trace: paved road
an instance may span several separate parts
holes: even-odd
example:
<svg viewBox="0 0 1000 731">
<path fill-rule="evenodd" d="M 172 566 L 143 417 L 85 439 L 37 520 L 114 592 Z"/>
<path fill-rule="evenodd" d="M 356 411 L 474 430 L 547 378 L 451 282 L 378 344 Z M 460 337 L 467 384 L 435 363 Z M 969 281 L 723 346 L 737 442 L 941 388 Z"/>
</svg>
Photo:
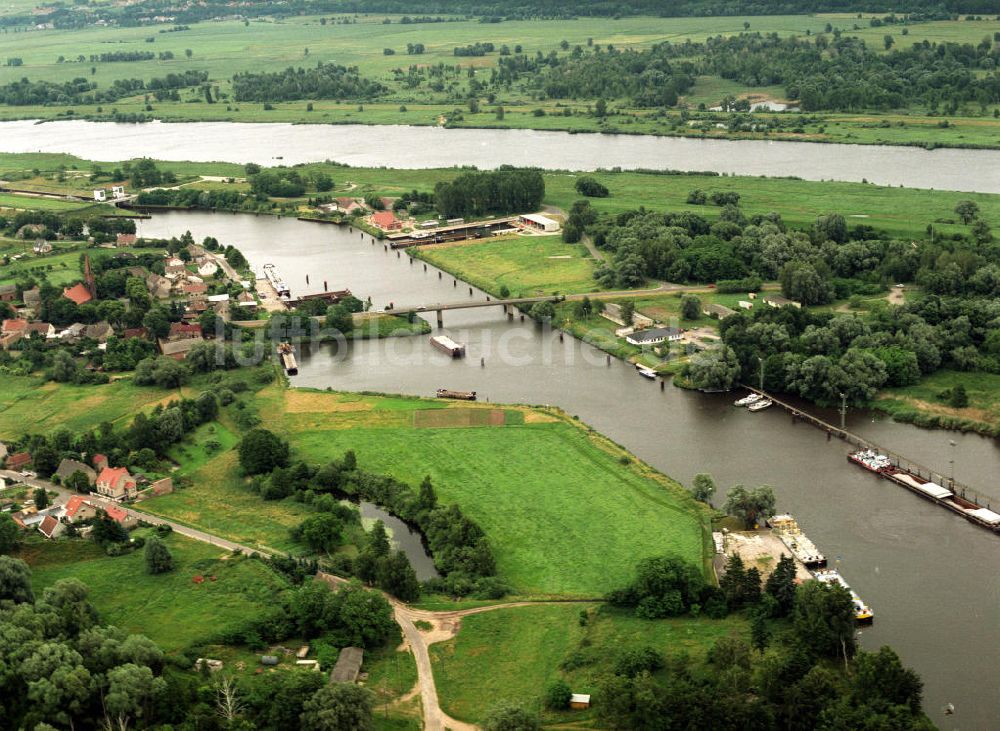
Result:
<svg viewBox="0 0 1000 731">
<path fill-rule="evenodd" d="M 248 555 L 254 553 L 269 556 L 274 555 L 273 551 L 248 546 L 141 511 L 125 506 L 93 493 L 87 496 L 89 501 L 98 506 L 114 505 L 124 510 L 127 515 L 154 525 L 168 525 L 178 534 L 231 551 L 238 550 Z M 53 506 L 64 505 L 75 492 L 40 478 L 23 476 L 18 472 L 7 470 L 0 470 L 0 476 L 17 482 L 21 482 L 35 488 L 42 488 L 58 494 L 52 501 Z"/>
</svg>

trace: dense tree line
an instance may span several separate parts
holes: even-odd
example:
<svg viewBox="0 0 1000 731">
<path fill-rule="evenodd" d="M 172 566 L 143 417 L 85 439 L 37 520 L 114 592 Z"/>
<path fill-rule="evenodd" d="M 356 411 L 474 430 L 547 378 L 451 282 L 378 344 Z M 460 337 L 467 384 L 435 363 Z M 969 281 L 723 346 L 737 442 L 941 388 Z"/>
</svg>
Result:
<svg viewBox="0 0 1000 731">
<path fill-rule="evenodd" d="M 536 170 L 503 168 L 493 171 L 463 173 L 450 182 L 439 182 L 435 187 L 435 204 L 439 212 L 447 218 L 534 211 L 538 209 L 544 196 L 545 189 L 543 176 Z"/>
<path fill-rule="evenodd" d="M 638 617 L 654 620 L 663 617 L 706 614 L 717 618 L 736 610 L 750 619 L 746 638 L 728 636 L 714 643 L 703 666 L 686 656 L 667 659 L 651 646 L 620 650 L 611 660 L 612 671 L 601 678 L 593 703 L 600 722 L 611 729 L 687 729 L 691 728 L 814 729 L 876 728 L 933 729 L 922 710 L 922 681 L 913 671 L 903 667 L 897 655 L 887 646 L 872 654 L 856 650 L 854 610 L 850 594 L 841 587 L 810 580 L 796 587 L 794 562 L 784 554 L 764 583 L 756 567 L 747 568 L 737 554 L 728 559 L 718 587 L 706 585 L 700 568 L 668 555 L 641 560 L 633 583 L 608 595 L 610 603 L 633 609 Z M 566 670 L 596 661 L 582 648 L 562 662 Z"/>
<path fill-rule="evenodd" d="M 321 62 L 314 68 L 309 69 L 289 67 L 282 72 L 247 72 L 235 75 L 232 81 L 233 98 L 237 101 L 271 102 L 304 99 L 372 99 L 385 93 L 386 88 L 380 83 L 361 77 L 357 68 Z"/>
<path fill-rule="evenodd" d="M 32 81 L 26 77 L 0 87 L 0 103 L 14 106 L 37 105 L 89 104 L 113 102 L 140 93 L 145 89 L 157 91 L 173 90 L 197 85 L 207 80 L 209 74 L 204 71 L 187 71 L 180 74 L 173 73 L 145 82 L 141 79 L 115 79 L 107 89 L 99 89 L 97 83 L 81 77 L 66 82 Z"/>
<path fill-rule="evenodd" d="M 262 0 L 253 0 L 240 5 L 240 15 L 251 19 L 264 16 L 283 17 L 332 13 L 360 14 L 371 13 L 481 16 L 485 22 L 499 22 L 505 19 L 570 18 L 581 16 L 613 17 L 627 15 L 652 15 L 672 17 L 737 15 L 742 16 L 806 14 L 824 12 L 890 12 L 918 14 L 924 17 L 948 18 L 958 13 L 996 14 L 998 9 L 994 0 L 812 0 L 804 3 L 787 0 L 683 0 L 666 4 L 658 0 L 590 0 L 586 2 L 572 2 L 568 0 L 517 0 L 509 3 L 496 0 L 423 0 L 415 4 L 407 0 L 291 0 L 276 6 Z M 177 23 L 192 23 L 225 16 L 230 6 L 222 0 L 209 0 L 197 4 L 177 5 L 157 0 L 144 1 L 123 6 L 88 6 L 58 7 L 44 18 L 59 28 L 79 27 L 102 19 L 125 27 L 148 25 L 151 16 L 168 11 Z M 17 26 L 32 25 L 38 21 L 32 15 L 14 15 L 0 17 L 0 25 Z M 411 18 L 411 22 L 429 22 L 421 18 Z"/>
</svg>

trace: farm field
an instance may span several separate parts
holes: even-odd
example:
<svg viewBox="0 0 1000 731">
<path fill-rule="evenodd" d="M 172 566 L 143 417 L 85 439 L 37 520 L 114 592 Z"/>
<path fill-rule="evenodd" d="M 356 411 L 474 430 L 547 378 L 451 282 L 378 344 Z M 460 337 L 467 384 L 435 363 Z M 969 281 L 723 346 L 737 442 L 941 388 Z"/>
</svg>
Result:
<svg viewBox="0 0 1000 731">
<path fill-rule="evenodd" d="M 142 548 L 124 556 L 108 557 L 95 543 L 63 540 L 28 544 L 18 554 L 32 567 L 34 588 L 38 592 L 62 578 L 78 578 L 90 588 L 90 600 L 99 611 L 102 622 L 120 627 L 130 632 L 145 634 L 167 652 L 176 652 L 194 644 L 209 640 L 228 628 L 244 624 L 248 617 L 270 606 L 276 594 L 286 588 L 286 582 L 262 563 L 249 559 L 228 556 L 217 548 L 176 535 L 171 535 L 164 539 L 175 560 L 176 568 L 167 574 L 150 575 L 145 572 Z M 195 575 L 205 576 L 207 580 L 200 584 L 193 581 Z M 139 529 L 133 535 L 149 534 L 145 529 Z"/>
<path fill-rule="evenodd" d="M 461 242 L 420 247 L 415 251 L 418 257 L 484 290 L 499 294 L 500 287 L 506 286 L 513 297 L 561 293 L 597 291 L 601 289 L 593 277 L 596 265 L 584 246 L 566 244 L 557 236 L 525 236 L 503 237 L 483 241 Z"/>
<path fill-rule="evenodd" d="M 444 643 L 432 645 L 430 650 L 443 710 L 458 719 L 471 722 L 479 721 L 491 705 L 501 700 L 521 702 L 534 711 L 543 711 L 542 694 L 551 683 L 561 678 L 576 692 L 591 694 L 618 654 L 627 649 L 651 647 L 669 658 L 686 654 L 696 662 L 702 660 L 707 650 L 723 636 L 746 636 L 746 621 L 736 615 L 722 620 L 681 618 L 651 621 L 643 620 L 611 607 L 575 603 L 571 604 L 526 606 L 497 610 L 464 617 L 457 637 Z M 590 717 L 590 712 L 547 713 L 546 720 L 553 722 L 581 721 Z M 585 659 L 575 670 L 560 670 L 560 664 L 574 653 Z M 584 627 L 580 622 L 581 612 L 587 612 L 589 619 Z"/>
<path fill-rule="evenodd" d="M 43 274 L 50 284 L 60 287 L 83 278 L 80 268 L 80 259 L 82 254 L 86 253 L 92 256 L 107 255 L 111 252 L 106 249 L 82 246 L 78 249 L 66 251 L 56 250 L 47 255 L 37 256 L 30 253 L 32 241 L 21 250 L 30 252 L 25 258 L 4 266 L 0 272 L 0 284 L 13 283 L 21 273 L 36 277 Z M 134 247 L 129 250 L 132 254 L 159 253 L 161 249 Z"/>
<path fill-rule="evenodd" d="M 630 108 L 628 100 L 611 100 L 616 113 L 604 120 L 589 114 L 593 100 L 563 99 L 538 100 L 534 91 L 517 82 L 478 112 L 464 111 L 466 95 L 461 88 L 432 91 L 425 87 L 408 88 L 396 72 L 411 65 L 459 64 L 484 76 L 496 66 L 497 54 L 456 58 L 454 48 L 484 42 L 521 48 L 528 56 L 564 51 L 560 44 L 640 49 L 665 41 L 679 43 L 744 32 L 777 33 L 783 36 L 814 36 L 830 25 L 882 52 L 884 36 L 892 36 L 897 49 L 922 41 L 977 43 L 1000 29 L 997 19 L 921 22 L 872 28 L 869 15 L 821 15 L 678 18 L 589 18 L 481 23 L 476 19 L 450 18 L 444 23 L 400 23 L 400 16 L 356 15 L 348 25 L 317 16 L 213 21 L 194 24 L 186 31 L 165 33 L 146 27 L 118 27 L 36 31 L 0 35 L 0 57 L 17 56 L 24 65 L 0 67 L 0 85 L 26 78 L 60 83 L 82 76 L 104 88 L 121 79 L 149 79 L 192 70 L 207 71 L 219 101 L 208 105 L 199 86 L 181 91 L 181 101 L 147 101 L 143 93 L 104 105 L 0 106 L 0 119 L 107 118 L 111 111 L 171 121 L 227 120 L 236 121 L 438 125 L 444 115 L 449 125 L 467 127 L 503 127 L 654 134 L 762 138 L 764 134 L 715 129 L 716 116 L 692 110 L 690 120 L 707 123 L 705 129 L 692 129 L 675 113 L 662 118 L 648 110 Z M 1000 120 L 991 117 L 993 109 L 968 108 L 950 117 L 948 128 L 939 127 L 940 117 L 921 117 L 926 110 L 910 109 L 911 114 L 881 113 L 873 116 L 844 114 L 810 115 L 810 121 L 771 133 L 769 138 L 840 142 L 1000 147 Z M 291 66 L 309 67 L 321 62 L 357 66 L 362 74 L 387 86 L 389 94 L 361 105 L 327 100 L 301 100 L 274 103 L 236 102 L 230 98 L 232 76 L 244 72 L 279 71 Z M 717 77 L 700 76 L 683 101 L 692 108 L 717 106 L 726 95 L 764 100 L 784 101 L 787 91 L 779 86 L 750 87 Z M 91 62 L 90 55 L 115 51 L 155 53 L 156 59 L 130 62 Z M 424 44 L 422 55 L 408 55 L 407 44 Z M 504 119 L 496 118 L 494 103 L 504 106 Z M 168 51 L 173 58 L 158 58 Z"/>
<path fill-rule="evenodd" d="M 518 593 L 596 596 L 623 582 L 639 557 L 672 551 L 699 565 L 703 557 L 704 525 L 700 509 L 679 485 L 637 463 L 622 464 L 623 451 L 557 413 L 523 408 L 523 425 L 508 416 L 505 426 L 416 426 L 427 403 L 414 399 L 290 391 L 286 430 L 296 454 L 310 461 L 320 462 L 339 457 L 349 449 L 354 450 L 362 469 L 389 474 L 414 484 L 429 474 L 442 501 L 455 502 L 483 527 L 494 549 L 500 574 Z M 471 407 L 448 406 L 458 424 L 468 423 L 464 413 Z"/>
</svg>

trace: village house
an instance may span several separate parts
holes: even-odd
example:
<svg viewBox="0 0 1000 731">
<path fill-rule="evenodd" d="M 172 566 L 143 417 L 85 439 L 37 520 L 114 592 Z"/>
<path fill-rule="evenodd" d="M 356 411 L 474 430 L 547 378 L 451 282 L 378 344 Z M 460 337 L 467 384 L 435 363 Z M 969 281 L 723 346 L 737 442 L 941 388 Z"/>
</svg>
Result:
<svg viewBox="0 0 1000 731">
<path fill-rule="evenodd" d="M 402 222 L 398 220 L 392 211 L 378 211 L 370 216 L 370 222 L 375 226 L 385 231 L 402 230 Z"/>
<path fill-rule="evenodd" d="M 57 478 L 60 484 L 64 484 L 69 477 L 76 472 L 82 472 L 87 478 L 88 484 L 93 486 L 96 480 L 97 474 L 95 470 L 82 462 L 73 459 L 65 458 L 60 462 L 59 466 L 53 476 Z"/>
<path fill-rule="evenodd" d="M 45 516 L 37 526 L 38 531 L 44 536 L 49 539 L 55 538 L 62 534 L 65 530 L 65 525 L 57 518 L 50 514 Z"/>
<path fill-rule="evenodd" d="M 35 242 L 32 248 L 33 253 L 37 255 L 46 254 L 52 252 L 53 248 L 51 243 L 44 239 L 40 239 Z"/>
<path fill-rule="evenodd" d="M 240 312 L 250 315 L 256 312 L 258 305 L 256 300 L 250 292 L 245 291 L 240 293 L 236 299 L 236 305 L 240 308 Z"/>
<path fill-rule="evenodd" d="M 102 506 L 107 516 L 127 529 L 135 527 L 138 523 L 137 519 L 124 509 L 113 505 Z"/>
<path fill-rule="evenodd" d="M 73 324 L 59 332 L 58 337 L 62 340 L 70 342 L 76 341 L 83 337 L 86 331 L 86 325 L 82 323 L 73 323 Z"/>
<path fill-rule="evenodd" d="M 672 342 L 679 341 L 683 335 L 683 331 L 679 329 L 671 327 L 661 327 L 659 328 L 649 328 L 636 331 L 627 335 L 626 340 L 629 344 L 640 346 L 656 345 L 665 342 Z"/>
<path fill-rule="evenodd" d="M 126 339 L 131 338 L 137 338 L 144 339 L 148 338 L 149 333 L 146 327 L 138 327 L 136 328 L 128 328 L 122 331 L 122 337 Z"/>
<path fill-rule="evenodd" d="M 134 246 L 137 240 L 136 234 L 124 233 L 118 233 L 116 237 L 116 245 L 119 247 L 125 247 Z"/>
<path fill-rule="evenodd" d="M 115 333 L 112 327 L 106 320 L 86 326 L 85 337 L 96 340 L 101 343 L 105 343 Z"/>
<path fill-rule="evenodd" d="M 65 505 L 64 518 L 71 523 L 83 521 L 96 516 L 97 511 L 93 504 L 84 495 L 72 495 Z"/>
<path fill-rule="evenodd" d="M 353 198 L 345 197 L 339 197 L 341 198 L 336 198 L 334 204 L 330 204 L 333 208 L 333 210 L 349 215 L 357 211 L 361 211 L 365 210 L 365 206 L 361 204 Z"/>
<path fill-rule="evenodd" d="M 70 287 L 64 288 L 63 293 L 63 297 L 69 299 L 79 306 L 92 300 L 93 298 L 91 293 L 84 283 L 78 283 Z"/>
<path fill-rule="evenodd" d="M 0 302 L 13 302 L 17 297 L 17 290 L 16 285 L 10 284 L 5 285 L 0 285 Z"/>
<path fill-rule="evenodd" d="M 25 290 L 22 293 L 22 300 L 27 307 L 31 308 L 36 313 L 41 303 L 41 296 L 39 287 L 37 286 L 31 289 Z"/>
<path fill-rule="evenodd" d="M 202 339 L 202 330 L 200 324 L 171 323 L 168 335 L 166 339 L 172 341 L 195 338 Z"/>
<path fill-rule="evenodd" d="M 7 469 L 12 470 L 21 470 L 31 463 L 32 458 L 29 452 L 19 452 L 7 456 L 5 463 Z"/>
<path fill-rule="evenodd" d="M 198 265 L 197 271 L 199 276 L 204 277 L 214 277 L 218 270 L 218 266 L 212 261 L 206 260 L 205 262 Z"/>
<path fill-rule="evenodd" d="M 4 319 L 2 325 L 2 334 L 6 335 L 14 333 L 23 334 L 26 332 L 28 325 L 28 321 L 23 319 Z"/>
<path fill-rule="evenodd" d="M 162 355 L 178 360 L 184 360 L 189 352 L 196 346 L 205 342 L 200 334 L 195 337 L 188 337 L 175 340 L 159 339 L 158 344 Z"/>
<path fill-rule="evenodd" d="M 185 274 L 187 271 L 184 263 L 180 258 L 172 257 L 167 259 L 165 266 L 165 273 L 168 277 L 173 276 L 179 276 Z"/>
<path fill-rule="evenodd" d="M 193 297 L 207 294 L 208 286 L 201 283 L 186 283 L 181 286 L 181 291 L 189 297 Z"/>
<path fill-rule="evenodd" d="M 91 459 L 91 463 L 95 470 L 100 471 L 108 466 L 108 460 L 106 456 L 100 453 L 95 453 Z"/>
<path fill-rule="evenodd" d="M 30 322 L 24 332 L 26 337 L 31 337 L 32 335 L 36 335 L 44 339 L 54 338 L 56 334 L 55 328 L 52 324 L 43 322 Z"/>
<path fill-rule="evenodd" d="M 136 493 L 136 482 L 125 467 L 113 468 L 105 466 L 98 475 L 95 486 L 97 493 L 118 501 L 134 497 Z"/>
<path fill-rule="evenodd" d="M 591 696 L 588 694 L 584 694 L 572 693 L 570 700 L 570 708 L 575 709 L 586 709 L 590 707 L 591 703 Z"/>
<path fill-rule="evenodd" d="M 160 275 L 151 272 L 145 279 L 147 289 L 152 297 L 158 299 L 165 299 L 170 297 L 172 288 L 172 284 L 169 279 Z"/>
</svg>

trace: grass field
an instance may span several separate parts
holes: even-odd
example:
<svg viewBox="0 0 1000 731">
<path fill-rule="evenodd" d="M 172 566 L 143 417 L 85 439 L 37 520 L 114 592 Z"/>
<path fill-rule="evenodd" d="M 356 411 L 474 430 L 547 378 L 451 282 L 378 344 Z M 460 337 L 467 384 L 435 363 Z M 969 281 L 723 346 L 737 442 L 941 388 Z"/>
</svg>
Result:
<svg viewBox="0 0 1000 731">
<path fill-rule="evenodd" d="M 109 251 L 105 249 L 81 246 L 80 248 L 67 251 L 55 250 L 48 255 L 36 256 L 30 253 L 33 240 L 22 247 L 29 252 L 24 258 L 0 268 L 0 284 L 13 283 L 21 273 L 40 278 L 44 276 L 53 286 L 62 286 L 76 280 L 82 280 L 83 276 L 80 267 L 80 256 L 86 252 L 92 257 L 109 255 Z M 136 248 L 130 249 L 131 254 L 159 253 L 162 249 Z"/>
<path fill-rule="evenodd" d="M 313 513 L 309 507 L 291 500 L 265 501 L 257 494 L 251 491 L 239 474 L 236 452 L 231 450 L 220 454 L 189 474 L 193 485 L 144 502 L 140 506 L 143 511 L 174 520 L 246 545 L 292 553 L 301 553 L 302 546 L 292 541 L 288 530 Z"/>
<path fill-rule="evenodd" d="M 82 213 L 95 209 L 94 205 L 89 203 L 31 196 L 19 195 L 8 193 L 0 193 L 0 209 L 13 210 L 40 210 L 61 213 Z"/>
<path fill-rule="evenodd" d="M 353 448 L 363 469 L 387 473 L 414 484 L 430 474 L 441 500 L 457 503 L 484 528 L 495 550 L 500 575 L 521 594 L 599 595 L 625 580 L 638 558 L 671 551 L 699 564 L 703 555 L 703 526 L 699 510 L 680 486 L 634 463 L 621 464 L 621 451 L 560 415 L 526 409 L 522 426 L 413 428 L 414 413 L 434 403 L 411 399 L 290 391 L 286 431 L 297 454 L 315 463 L 335 458 Z"/>
<path fill-rule="evenodd" d="M 139 550 L 125 556 L 108 557 L 91 541 L 63 539 L 52 542 L 32 542 L 19 553 L 32 566 L 34 587 L 37 592 L 63 578 L 76 577 L 90 587 L 90 600 L 99 611 L 102 622 L 120 627 L 130 632 L 145 634 L 167 652 L 173 652 L 210 639 L 229 627 L 239 625 L 272 603 L 276 594 L 285 588 L 285 582 L 259 561 L 220 554 L 220 549 L 173 534 L 165 539 L 177 567 L 170 573 L 153 576 L 145 573 L 143 551 Z M 197 584 L 192 580 L 195 575 L 214 576 L 218 579 Z M 141 529 L 132 535 L 143 535 L 148 532 Z"/>
<path fill-rule="evenodd" d="M 942 370 L 922 379 L 920 383 L 913 386 L 888 389 L 882 392 L 874 407 L 894 415 L 909 411 L 916 411 L 980 423 L 995 428 L 1000 427 L 1000 375 L 985 373 Z M 959 385 L 965 386 L 969 400 L 969 406 L 964 408 L 951 407 L 945 399 L 939 398 L 940 393 L 954 388 Z"/>
<path fill-rule="evenodd" d="M 97 109 L 91 106 L 7 106 L 0 108 L 0 119 L 105 116 L 110 111 L 145 114 L 172 121 L 210 120 L 432 125 L 464 104 L 465 74 L 456 77 L 460 88 L 433 92 L 424 85 L 409 90 L 393 73 L 413 63 L 459 65 L 485 74 L 495 68 L 497 56 L 455 58 L 453 48 L 483 41 L 513 48 L 519 44 L 526 54 L 561 52 L 560 43 L 642 49 L 658 42 L 703 41 L 710 36 L 739 34 L 749 22 L 750 31 L 788 36 L 821 33 L 827 23 L 881 51 L 883 36 L 892 35 L 898 49 L 923 40 L 977 43 L 1000 29 L 1000 20 L 909 23 L 905 37 L 902 26 L 870 27 L 869 18 L 846 15 L 674 18 L 582 18 L 571 20 L 510 21 L 485 25 L 472 18 L 437 24 L 400 24 L 398 16 L 355 16 L 353 24 L 320 23 L 320 17 L 218 21 L 195 24 L 179 33 L 155 33 L 148 27 L 118 27 L 39 31 L 0 35 L 0 57 L 22 57 L 22 67 L 0 67 L 0 85 L 25 78 L 58 82 L 85 76 L 103 88 L 122 78 L 149 78 L 191 70 L 206 70 L 222 96 L 219 103 L 207 105 L 199 88 L 182 91 L 182 102 L 153 102 L 151 113 L 142 94 Z M 870 143 L 999 146 L 1000 121 L 971 107 L 950 120 L 955 126 L 940 130 L 937 117 L 921 118 L 884 113 L 872 118 L 824 113 L 799 133 L 789 128 L 771 138 Z M 587 113 L 592 100 L 535 100 L 532 91 L 517 83 L 494 100 L 507 111 L 504 120 L 496 121 L 492 103 L 478 114 L 466 113 L 449 123 L 469 127 L 494 126 L 591 131 L 618 129 L 639 134 L 703 134 L 677 125 L 677 114 L 668 120 L 628 106 L 627 100 L 612 101 L 617 114 L 603 121 Z M 237 103 L 228 98 L 232 76 L 238 72 L 280 70 L 290 66 L 311 66 L 319 62 L 353 65 L 391 89 L 386 97 L 364 105 L 316 99 L 310 112 L 304 100 L 275 104 L 267 111 L 261 103 Z M 717 105 L 725 95 L 783 99 L 786 91 L 780 87 L 748 87 L 715 77 L 700 77 L 684 101 L 692 107 Z M 110 50 L 172 52 L 175 58 L 127 63 L 92 63 L 88 56 Z M 406 55 L 407 43 L 422 43 L 427 50 L 420 56 Z M 712 129 L 712 136 L 761 136 Z M 577 113 L 569 118 L 558 114 L 567 106 Z M 538 107 L 557 114 L 534 116 Z M 890 126 L 876 124 L 885 118 Z"/>
<path fill-rule="evenodd" d="M 475 286 L 497 294 L 501 286 L 507 286 L 512 296 L 533 296 L 547 294 L 596 291 L 601 289 L 593 277 L 596 265 L 584 246 L 564 244 L 559 236 L 518 236 L 420 247 L 417 251 L 417 256 Z"/>
<path fill-rule="evenodd" d="M 44 382 L 40 378 L 5 376 L 0 391 L 0 437 L 11 438 L 30 432 L 46 433 L 58 427 L 65 427 L 77 431 L 98 427 L 103 421 L 116 422 L 131 419 L 137 411 L 178 397 L 178 392 L 149 387 L 137 387 L 127 378 L 102 386 L 82 386 Z"/>
<path fill-rule="evenodd" d="M 669 620 L 645 621 L 615 609 L 583 604 L 531 606 L 497 610 L 463 618 L 460 632 L 454 640 L 431 646 L 430 652 L 442 707 L 450 715 L 464 721 L 479 722 L 493 704 L 505 699 L 542 712 L 542 695 L 549 684 L 560 678 L 566 680 L 574 692 L 593 694 L 602 675 L 608 672 L 614 659 L 621 650 L 650 646 L 667 656 L 686 654 L 697 663 L 719 638 L 731 635 L 746 636 L 745 621 L 738 617 L 717 620 L 685 618 Z M 559 714 L 547 713 L 545 719 L 554 723 L 587 720 L 590 712 L 573 711 Z M 581 666 L 569 671 L 560 670 L 560 663 L 575 652 L 584 659 Z M 582 627 L 579 620 L 581 610 L 589 610 L 588 624 Z"/>
</svg>

